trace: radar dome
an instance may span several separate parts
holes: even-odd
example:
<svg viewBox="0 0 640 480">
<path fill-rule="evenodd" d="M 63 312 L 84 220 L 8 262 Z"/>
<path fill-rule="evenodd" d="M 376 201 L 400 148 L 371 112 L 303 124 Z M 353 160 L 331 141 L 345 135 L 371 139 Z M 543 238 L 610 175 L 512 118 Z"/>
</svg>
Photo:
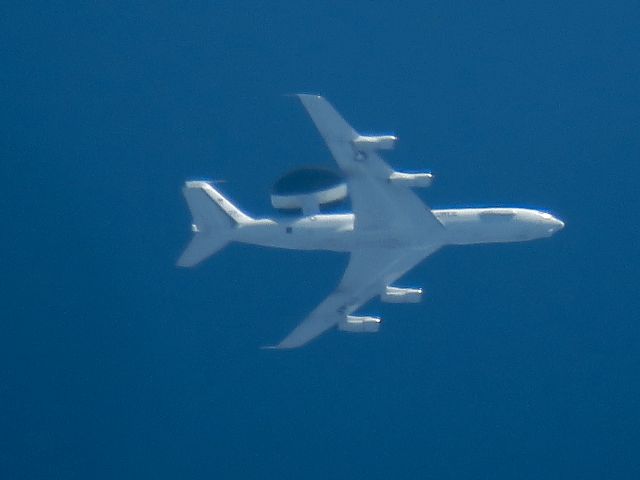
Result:
<svg viewBox="0 0 640 480">
<path fill-rule="evenodd" d="M 271 203 L 274 208 L 286 212 L 296 213 L 301 211 L 306 214 L 312 214 L 328 208 L 341 202 L 347 197 L 347 186 L 343 178 L 337 173 L 328 169 L 313 167 L 304 167 L 287 173 L 276 181 L 271 191 Z"/>
</svg>

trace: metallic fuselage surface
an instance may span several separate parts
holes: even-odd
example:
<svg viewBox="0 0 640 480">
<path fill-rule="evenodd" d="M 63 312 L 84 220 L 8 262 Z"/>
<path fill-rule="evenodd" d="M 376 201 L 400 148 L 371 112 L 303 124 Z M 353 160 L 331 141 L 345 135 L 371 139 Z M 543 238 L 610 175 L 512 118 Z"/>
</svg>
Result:
<svg viewBox="0 0 640 480">
<path fill-rule="evenodd" d="M 522 208 L 469 208 L 432 210 L 413 192 L 414 188 L 428 188 L 434 179 L 430 172 L 412 173 L 396 171 L 382 159 L 378 151 L 392 149 L 398 138 L 392 135 L 364 136 L 355 131 L 325 99 L 316 95 L 298 95 L 326 143 L 344 177 L 344 183 L 334 187 L 349 193 L 353 214 L 322 214 L 314 202 L 328 200 L 322 194 L 277 198 L 279 205 L 302 207 L 303 216 L 294 218 L 256 219 L 243 212 L 222 195 L 213 185 L 202 181 L 187 182 L 183 191 L 193 218 L 192 224 L 193 238 L 177 262 L 179 266 L 190 267 L 198 264 L 231 242 L 238 242 L 276 248 L 303 250 L 325 250 L 350 253 L 349 263 L 337 288 L 280 342 L 272 348 L 287 349 L 300 347 L 332 327 L 342 331 L 356 333 L 370 333 L 379 331 L 381 319 L 374 316 L 353 314 L 375 296 L 385 303 L 418 303 L 422 296 L 422 288 L 396 286 L 394 282 L 440 248 L 447 245 L 520 242 L 548 237 L 564 227 L 563 222 L 546 212 Z"/>
</svg>

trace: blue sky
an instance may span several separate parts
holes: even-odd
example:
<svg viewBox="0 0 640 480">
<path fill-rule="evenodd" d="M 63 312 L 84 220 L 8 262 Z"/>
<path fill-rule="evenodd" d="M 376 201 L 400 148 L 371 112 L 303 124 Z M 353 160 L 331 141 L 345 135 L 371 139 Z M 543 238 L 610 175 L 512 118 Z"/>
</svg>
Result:
<svg viewBox="0 0 640 480">
<path fill-rule="evenodd" d="M 539 2 L 531 4 L 500 2 L 286 2 L 221 2 L 181 5 L 152 2 L 18 3 L 1 7 L 1 172 L 3 180 L 2 319 L 0 326 L 0 477 L 5 478 L 301 478 L 638 478 L 640 441 L 637 211 L 640 12 L 636 2 Z M 431 169 L 437 182 L 421 196 L 433 207 L 464 205 L 522 205 L 549 209 L 568 225 L 553 239 L 525 244 L 443 249 L 410 274 L 404 283 L 425 288 L 426 301 L 416 306 L 370 304 L 365 311 L 386 318 L 379 335 L 360 337 L 330 333 L 301 351 L 274 354 L 257 348 L 280 339 L 336 285 L 347 259 L 325 252 L 288 252 L 232 245 L 196 270 L 177 270 L 173 263 L 189 238 L 189 216 L 180 193 L 181 182 L 192 177 L 228 180 L 223 192 L 253 214 L 270 214 L 268 194 L 272 183 L 288 169 L 307 164 L 331 164 L 330 156 L 299 104 L 282 94 L 312 91 L 326 95 L 358 130 L 397 133 L 401 143 L 386 159 L 399 169 Z"/>
</svg>

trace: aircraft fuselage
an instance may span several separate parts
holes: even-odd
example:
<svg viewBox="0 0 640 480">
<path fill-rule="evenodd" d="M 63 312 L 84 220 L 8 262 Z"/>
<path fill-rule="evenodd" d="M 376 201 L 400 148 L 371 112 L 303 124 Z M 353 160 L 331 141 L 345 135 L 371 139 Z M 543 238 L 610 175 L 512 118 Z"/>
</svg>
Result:
<svg viewBox="0 0 640 480">
<path fill-rule="evenodd" d="M 515 208 L 465 208 L 455 209 L 432 210 L 434 214 L 443 226 L 442 235 L 426 237 L 420 228 L 400 229 L 387 228 L 376 230 L 354 228 L 354 214 L 319 214 L 292 219 L 282 218 L 277 220 L 267 219 L 258 220 L 251 224 L 238 226 L 232 238 L 239 242 L 278 248 L 302 250 L 324 250 L 348 252 L 364 248 L 428 248 L 434 245 L 463 245 L 487 243 L 504 243 L 526 241 L 550 236 L 565 225 L 559 220 L 547 213 L 531 209 Z"/>
</svg>

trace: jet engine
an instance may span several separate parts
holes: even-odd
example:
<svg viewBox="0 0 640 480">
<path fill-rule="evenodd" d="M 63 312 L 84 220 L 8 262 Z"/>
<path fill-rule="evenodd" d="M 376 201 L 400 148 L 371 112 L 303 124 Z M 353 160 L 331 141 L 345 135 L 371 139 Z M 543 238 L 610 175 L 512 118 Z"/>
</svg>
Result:
<svg viewBox="0 0 640 480">
<path fill-rule="evenodd" d="M 346 183 L 340 174 L 328 169 L 312 167 L 304 167 L 292 171 L 279 178 L 272 187 L 271 198 L 272 206 L 284 213 L 297 213 L 301 212 L 308 216 L 330 208 L 341 203 L 347 198 L 348 192 Z"/>
<path fill-rule="evenodd" d="M 353 144 L 357 150 L 363 151 L 382 150 L 389 150 L 393 149 L 398 138 L 392 135 L 370 136 L 364 136 L 360 135 L 353 140 Z"/>
<path fill-rule="evenodd" d="M 421 301 L 422 293 L 422 289 L 406 288 L 387 286 L 384 292 L 380 296 L 381 302 L 392 303 L 417 303 Z"/>
<path fill-rule="evenodd" d="M 388 182 L 395 185 L 399 185 L 412 188 L 428 188 L 433 183 L 433 175 L 430 173 L 411 173 L 393 172 L 388 179 Z"/>
<path fill-rule="evenodd" d="M 343 321 L 338 324 L 338 329 L 342 331 L 356 333 L 373 333 L 378 332 L 381 321 L 381 319 L 377 317 L 365 316 L 354 316 L 348 315 Z"/>
</svg>

